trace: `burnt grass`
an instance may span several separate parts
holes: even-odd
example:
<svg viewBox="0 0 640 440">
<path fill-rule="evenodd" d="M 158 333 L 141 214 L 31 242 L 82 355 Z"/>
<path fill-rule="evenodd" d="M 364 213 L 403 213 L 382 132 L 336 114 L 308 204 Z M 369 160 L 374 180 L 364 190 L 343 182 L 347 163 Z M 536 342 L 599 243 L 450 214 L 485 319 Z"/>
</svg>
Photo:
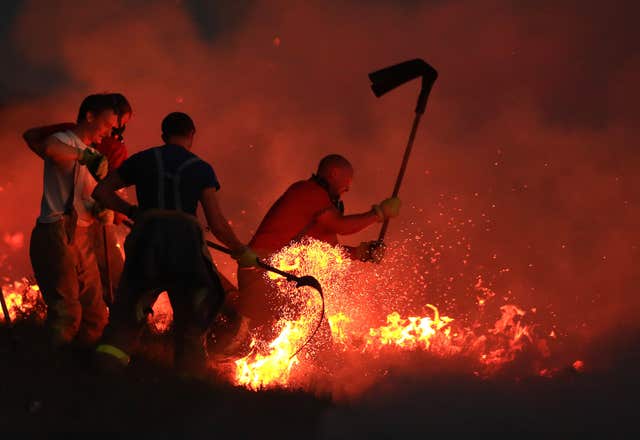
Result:
<svg viewBox="0 0 640 440">
<path fill-rule="evenodd" d="M 241 438 L 382 438 L 399 438 L 414 434 L 423 438 L 434 432 L 457 433 L 510 433 L 524 432 L 547 433 L 638 432 L 638 377 L 640 366 L 640 332 L 632 331 L 594 342 L 591 352 L 585 354 L 586 365 L 598 364 L 602 367 L 580 373 L 568 367 L 552 378 L 526 377 L 514 380 L 503 377 L 485 380 L 457 373 L 416 374 L 415 365 L 411 374 L 391 373 L 359 397 L 349 401 L 334 402 L 329 396 L 318 396 L 303 391 L 277 390 L 254 392 L 236 387 L 214 376 L 206 382 L 180 379 L 166 364 L 168 340 L 155 337 L 123 377 L 97 373 L 87 352 L 75 351 L 52 353 L 45 348 L 40 327 L 30 323 L 20 323 L 13 329 L 19 343 L 13 351 L 5 328 L 0 327 L 0 428 L 2 433 L 85 432 L 152 433 L 158 435 L 209 438 L 231 435 Z"/>
</svg>

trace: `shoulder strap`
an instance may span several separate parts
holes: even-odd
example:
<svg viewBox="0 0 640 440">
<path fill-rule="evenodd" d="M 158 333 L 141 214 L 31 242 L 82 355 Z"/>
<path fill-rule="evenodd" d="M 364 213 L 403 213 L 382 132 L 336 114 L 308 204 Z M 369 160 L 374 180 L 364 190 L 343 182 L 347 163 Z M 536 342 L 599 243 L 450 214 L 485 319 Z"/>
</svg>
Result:
<svg viewBox="0 0 640 440">
<path fill-rule="evenodd" d="M 165 198 L 165 179 L 173 181 L 173 190 L 175 209 L 182 212 L 182 203 L 180 191 L 181 176 L 185 169 L 193 164 L 201 161 L 201 159 L 197 157 L 192 157 L 183 162 L 177 169 L 174 175 L 165 171 L 160 148 L 155 148 L 154 151 L 157 165 L 158 177 L 158 209 L 166 209 Z"/>
<path fill-rule="evenodd" d="M 159 148 L 155 148 L 154 152 L 156 160 L 158 179 L 158 209 L 165 209 L 165 201 L 164 197 L 165 193 L 164 188 L 164 181 L 165 177 L 163 161 L 162 160 L 162 156 L 161 152 Z"/>
<path fill-rule="evenodd" d="M 191 165 L 202 160 L 197 157 L 192 157 L 181 164 L 176 171 L 173 182 L 175 209 L 181 211 L 182 209 L 181 199 L 180 192 L 180 184 L 181 176 L 184 170 Z"/>
</svg>

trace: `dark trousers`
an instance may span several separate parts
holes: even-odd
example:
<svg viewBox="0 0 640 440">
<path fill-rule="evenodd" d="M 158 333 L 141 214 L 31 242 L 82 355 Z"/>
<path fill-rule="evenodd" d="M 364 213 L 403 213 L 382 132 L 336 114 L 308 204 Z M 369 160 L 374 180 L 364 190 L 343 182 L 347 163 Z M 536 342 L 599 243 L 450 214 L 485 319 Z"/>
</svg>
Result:
<svg viewBox="0 0 640 440">
<path fill-rule="evenodd" d="M 178 369 L 199 371 L 206 367 L 205 336 L 224 300 L 224 291 L 204 243 L 201 229 L 193 219 L 183 214 L 160 211 L 146 214 L 136 224 L 125 242 L 126 257 L 121 280 L 112 309 L 110 321 L 98 351 L 106 354 L 105 346 L 114 347 L 128 357 L 135 350 L 141 328 L 145 323 L 145 311 L 150 308 L 162 291 L 167 291 L 173 310 L 173 330 L 175 337 L 175 362 Z"/>
<path fill-rule="evenodd" d="M 30 257 L 36 279 L 47 307 L 47 326 L 51 333 L 54 345 L 63 345 L 75 341 L 83 345 L 91 345 L 99 339 L 108 320 L 108 312 L 104 302 L 101 282 L 90 232 L 90 228 L 77 226 L 71 241 L 64 229 L 64 220 L 53 223 L 37 223 L 31 235 L 30 250 Z"/>
</svg>

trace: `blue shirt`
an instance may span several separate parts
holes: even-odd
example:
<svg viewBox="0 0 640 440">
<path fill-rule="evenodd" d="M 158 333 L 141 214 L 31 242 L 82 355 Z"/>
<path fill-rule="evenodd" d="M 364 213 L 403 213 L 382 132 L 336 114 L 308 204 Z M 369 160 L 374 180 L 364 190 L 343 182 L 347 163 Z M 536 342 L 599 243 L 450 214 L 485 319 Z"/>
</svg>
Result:
<svg viewBox="0 0 640 440">
<path fill-rule="evenodd" d="M 213 167 L 188 150 L 178 145 L 165 145 L 148 149 L 135 154 L 124 161 L 117 171 L 123 182 L 129 186 L 135 185 L 139 207 L 143 210 L 160 208 L 171 210 L 176 210 L 176 196 L 180 199 L 181 210 L 190 214 L 195 215 L 198 202 L 204 189 L 210 188 L 221 189 Z M 159 179 L 159 170 L 156 150 L 161 154 L 163 177 L 161 182 Z M 180 173 L 175 174 L 181 166 L 189 160 L 193 162 L 184 167 Z M 164 206 L 160 206 L 161 198 Z"/>
</svg>

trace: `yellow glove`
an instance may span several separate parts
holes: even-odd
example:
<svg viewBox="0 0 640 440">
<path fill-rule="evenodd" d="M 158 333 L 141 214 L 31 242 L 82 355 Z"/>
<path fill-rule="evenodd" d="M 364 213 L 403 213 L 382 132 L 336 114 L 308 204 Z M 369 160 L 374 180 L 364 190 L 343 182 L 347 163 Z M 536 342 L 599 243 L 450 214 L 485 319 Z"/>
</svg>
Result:
<svg viewBox="0 0 640 440">
<path fill-rule="evenodd" d="M 396 197 L 392 197 L 384 200 L 378 205 L 374 205 L 373 209 L 378 216 L 380 222 L 384 221 L 390 218 L 398 216 L 401 205 L 400 199 Z"/>
<path fill-rule="evenodd" d="M 241 267 L 258 267 L 257 254 L 250 248 L 248 246 L 244 246 L 231 254 L 232 258 L 236 260 L 240 268 Z"/>
<path fill-rule="evenodd" d="M 108 174 L 108 162 L 106 157 L 100 153 L 88 148 L 81 150 L 79 150 L 78 161 L 81 165 L 85 165 L 93 177 L 97 180 L 103 179 Z"/>
</svg>

